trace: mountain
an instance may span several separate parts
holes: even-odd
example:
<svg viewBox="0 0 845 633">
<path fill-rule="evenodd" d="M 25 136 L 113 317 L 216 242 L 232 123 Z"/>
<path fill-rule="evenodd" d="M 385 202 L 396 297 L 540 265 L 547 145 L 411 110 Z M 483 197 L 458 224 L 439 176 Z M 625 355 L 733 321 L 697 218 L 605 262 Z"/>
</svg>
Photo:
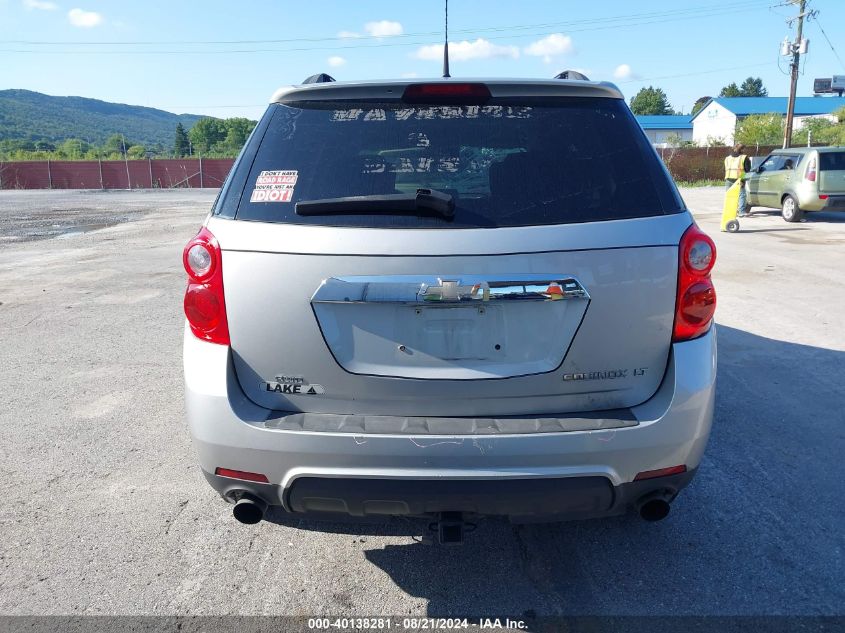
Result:
<svg viewBox="0 0 845 633">
<path fill-rule="evenodd" d="M 156 144 L 173 146 L 175 127 L 180 121 L 187 130 L 203 116 L 183 113 L 179 115 L 153 108 L 113 103 L 81 97 L 56 97 L 26 90 L 0 90 L 0 140 L 11 139 L 58 142 L 68 138 L 78 138 L 94 144 L 102 144 L 111 134 L 123 134 L 128 141 L 148 146 Z"/>
</svg>

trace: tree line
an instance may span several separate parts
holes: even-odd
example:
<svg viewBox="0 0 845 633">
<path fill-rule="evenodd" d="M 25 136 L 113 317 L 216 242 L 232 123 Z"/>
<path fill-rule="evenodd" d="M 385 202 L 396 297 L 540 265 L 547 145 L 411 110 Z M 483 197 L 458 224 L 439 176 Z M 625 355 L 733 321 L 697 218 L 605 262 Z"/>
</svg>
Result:
<svg viewBox="0 0 845 633">
<path fill-rule="evenodd" d="M 635 115 L 661 115 L 684 114 L 673 108 L 665 92 L 659 87 L 648 86 L 639 90 L 635 96 L 631 99 L 630 106 Z M 723 87 L 718 95 L 720 97 L 768 97 L 768 91 L 764 86 L 761 78 L 748 77 L 738 87 L 735 81 Z M 712 97 L 708 96 L 701 96 L 693 106 L 691 115 L 695 115 Z"/>
<path fill-rule="evenodd" d="M 845 146 L 845 106 L 834 113 L 836 121 L 818 117 L 806 118 L 799 129 L 793 131 L 791 145 L 806 145 Z M 782 114 L 776 113 L 751 115 L 744 118 L 736 125 L 735 140 L 750 147 L 758 145 L 779 145 L 783 142 L 785 120 Z"/>
<path fill-rule="evenodd" d="M 198 157 L 221 158 L 237 156 L 257 122 L 246 118 L 238 117 L 219 119 L 208 117 L 201 119 L 187 131 L 180 122 L 175 128 L 173 146 L 169 147 L 159 143 L 146 145 L 135 142 L 121 134 L 111 134 L 101 146 L 76 138 L 69 138 L 59 142 L 10 139 L 0 141 L 0 160 L 8 161 L 23 160 L 119 160 L 129 159 Z"/>
<path fill-rule="evenodd" d="M 187 132 L 180 122 L 176 127 L 173 152 L 176 157 L 181 157 L 197 155 L 212 155 L 224 157 L 232 157 L 238 154 L 255 126 L 257 122 L 246 118 L 236 117 L 225 119 L 219 119 L 207 117 L 201 119 Z"/>
</svg>

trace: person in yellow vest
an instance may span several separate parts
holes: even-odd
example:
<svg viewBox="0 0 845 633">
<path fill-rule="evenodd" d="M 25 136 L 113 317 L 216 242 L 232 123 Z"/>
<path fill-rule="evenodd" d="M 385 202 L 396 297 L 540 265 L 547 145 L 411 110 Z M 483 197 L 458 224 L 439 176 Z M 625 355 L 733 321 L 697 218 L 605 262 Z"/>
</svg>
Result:
<svg viewBox="0 0 845 633">
<path fill-rule="evenodd" d="M 725 187 L 727 191 L 737 180 L 744 180 L 745 175 L 751 170 L 751 163 L 749 158 L 744 152 L 746 147 L 742 144 L 738 144 L 733 147 L 730 155 L 726 157 L 724 161 L 725 171 Z M 746 217 L 746 193 L 744 185 L 740 187 L 738 209 L 737 213 L 738 217 Z"/>
</svg>

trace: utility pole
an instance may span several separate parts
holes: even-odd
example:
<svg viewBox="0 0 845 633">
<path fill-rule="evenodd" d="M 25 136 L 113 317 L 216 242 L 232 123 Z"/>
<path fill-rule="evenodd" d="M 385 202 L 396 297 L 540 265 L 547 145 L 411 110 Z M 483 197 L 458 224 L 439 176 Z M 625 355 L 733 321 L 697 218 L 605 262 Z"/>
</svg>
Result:
<svg viewBox="0 0 845 633">
<path fill-rule="evenodd" d="M 801 52 L 803 45 L 802 41 L 803 25 L 807 0 L 791 0 L 799 5 L 799 13 L 797 17 L 797 31 L 796 40 L 791 44 L 792 50 L 792 55 L 790 83 L 790 91 L 788 101 L 783 146 L 784 149 L 790 147 L 793 127 L 794 111 Z"/>
<path fill-rule="evenodd" d="M 131 181 L 130 172 L 128 161 L 128 156 L 125 141 L 125 136 L 121 134 L 123 152 L 126 170 L 127 178 L 128 189 L 130 190 L 132 189 L 131 185 Z"/>
</svg>

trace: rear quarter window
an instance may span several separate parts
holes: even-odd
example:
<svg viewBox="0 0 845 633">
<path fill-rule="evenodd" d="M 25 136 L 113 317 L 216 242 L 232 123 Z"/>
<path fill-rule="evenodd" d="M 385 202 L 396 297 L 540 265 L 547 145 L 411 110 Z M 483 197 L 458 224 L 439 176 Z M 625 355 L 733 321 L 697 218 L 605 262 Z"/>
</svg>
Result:
<svg viewBox="0 0 845 633">
<path fill-rule="evenodd" d="M 312 102 L 289 105 L 273 104 L 268 112 L 269 122 L 251 161 L 242 160 L 236 169 L 248 171 L 242 190 L 226 192 L 238 196 L 236 219 L 266 222 L 385 228 L 475 228 L 557 224 L 646 217 L 681 212 L 685 208 L 672 182 L 623 100 L 601 98 L 568 98 L 551 100 L 494 100 L 487 105 L 410 105 L 399 102 L 382 103 Z M 456 203 L 454 219 L 383 213 L 377 214 L 298 216 L 296 202 L 342 197 L 414 193 L 419 188 L 434 189 L 450 194 Z"/>
<path fill-rule="evenodd" d="M 845 171 L 845 152 L 819 152 L 819 159 L 820 171 Z"/>
</svg>

